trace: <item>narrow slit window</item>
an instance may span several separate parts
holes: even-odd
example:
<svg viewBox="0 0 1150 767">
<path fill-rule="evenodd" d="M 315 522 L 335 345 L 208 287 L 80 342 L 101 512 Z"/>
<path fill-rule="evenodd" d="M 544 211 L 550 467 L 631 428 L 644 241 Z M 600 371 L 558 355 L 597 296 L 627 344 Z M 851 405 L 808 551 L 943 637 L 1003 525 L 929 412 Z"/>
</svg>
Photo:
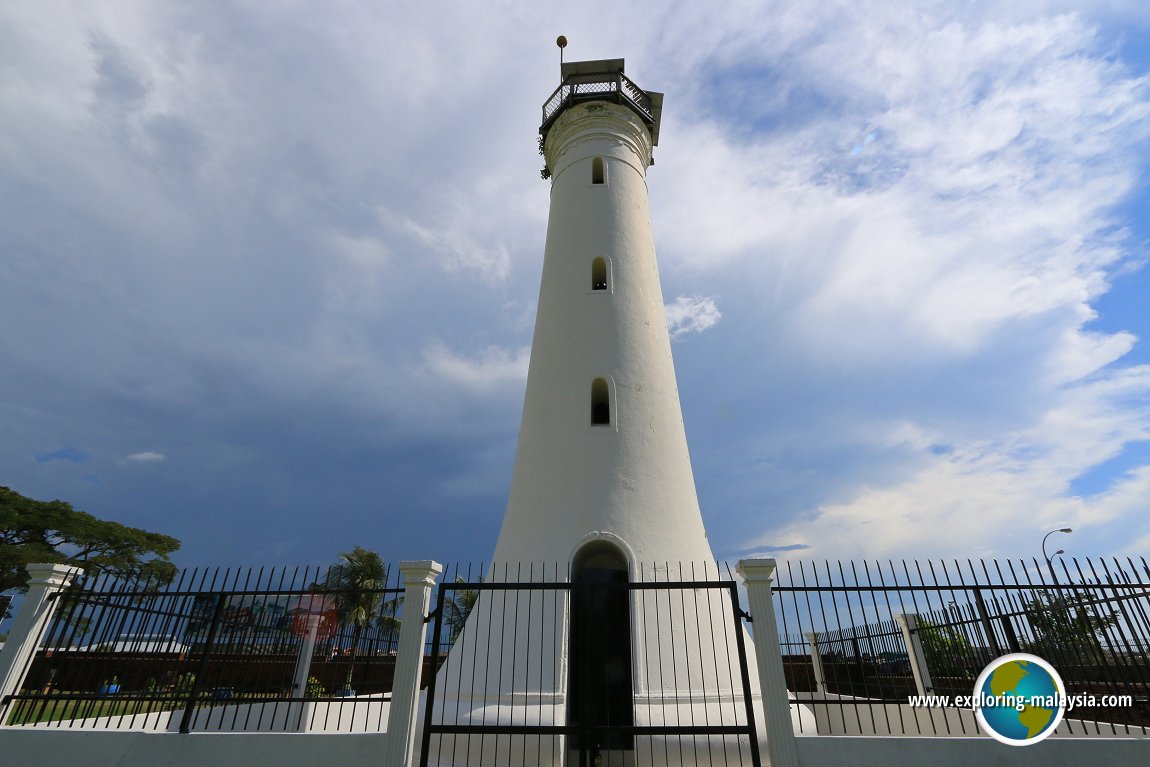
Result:
<svg viewBox="0 0 1150 767">
<path fill-rule="evenodd" d="M 602 157 L 594 157 L 592 164 L 592 183 L 597 185 L 604 183 L 604 174 L 605 176 L 604 162 Z"/>
<path fill-rule="evenodd" d="M 611 421 L 609 388 L 606 379 L 597 378 L 592 382 L 591 393 L 591 425 L 609 425 Z"/>
<path fill-rule="evenodd" d="M 607 270 L 607 266 L 605 258 L 601 257 L 595 257 L 592 263 L 592 290 L 606 290 L 608 285 Z"/>
</svg>

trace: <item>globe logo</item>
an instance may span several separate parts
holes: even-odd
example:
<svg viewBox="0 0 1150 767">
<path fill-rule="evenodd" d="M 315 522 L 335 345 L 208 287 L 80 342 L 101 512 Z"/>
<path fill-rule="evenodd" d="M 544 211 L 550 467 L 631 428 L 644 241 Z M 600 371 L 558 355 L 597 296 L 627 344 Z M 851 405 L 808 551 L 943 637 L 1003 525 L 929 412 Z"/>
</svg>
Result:
<svg viewBox="0 0 1150 767">
<path fill-rule="evenodd" d="M 977 720 L 984 731 L 1000 742 L 1015 746 L 1031 745 L 1044 739 L 1054 732 L 1064 715 L 1066 706 L 1066 689 L 1062 679 L 1051 665 L 1039 657 L 1024 653 L 1014 653 L 997 658 L 982 671 L 974 687 L 973 706 Z"/>
</svg>

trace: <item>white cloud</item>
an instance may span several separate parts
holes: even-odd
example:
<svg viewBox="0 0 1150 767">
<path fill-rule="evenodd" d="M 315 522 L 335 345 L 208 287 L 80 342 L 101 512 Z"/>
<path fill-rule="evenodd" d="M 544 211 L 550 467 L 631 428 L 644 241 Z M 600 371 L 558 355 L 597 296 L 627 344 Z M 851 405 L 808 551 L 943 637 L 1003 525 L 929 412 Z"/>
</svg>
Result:
<svg viewBox="0 0 1150 767">
<path fill-rule="evenodd" d="M 128 463 L 140 463 L 144 464 L 151 463 L 161 463 L 166 461 L 167 457 L 162 453 L 150 451 L 135 453 L 127 456 L 124 460 Z"/>
<path fill-rule="evenodd" d="M 392 263 L 392 259 L 386 245 L 373 236 L 359 236 L 342 233 L 334 233 L 331 237 L 331 243 L 334 249 L 366 274 L 374 278 L 375 274 Z"/>
<path fill-rule="evenodd" d="M 1085 498 L 1070 494 L 1070 481 L 1121 453 L 1125 445 L 1150 439 L 1150 366 L 1140 366 L 1066 389 L 1057 403 L 1029 428 L 962 442 L 945 451 L 932 450 L 924 440 L 916 439 L 916 470 L 886 487 L 860 486 L 843 502 L 826 504 L 746 543 L 748 549 L 779 541 L 810 544 L 812 556 L 882 557 L 909 553 L 924 556 L 969 552 L 985 555 L 1033 554 L 1034 532 L 1070 524 L 1081 540 L 1091 541 L 1096 546 L 1127 546 L 1124 535 L 1113 540 L 1112 525 L 1124 518 L 1131 525 L 1144 517 L 1150 466 L 1140 467 L 1114 480 L 1104 491 Z"/>
<path fill-rule="evenodd" d="M 455 216 L 445 216 L 429 224 L 421 223 L 407 216 L 383 211 L 381 217 L 390 229 L 410 239 L 439 258 L 440 265 L 447 271 L 461 270 L 471 272 L 490 284 L 501 282 L 507 278 L 510 264 L 509 252 L 506 246 L 499 242 L 487 244 L 464 230 Z"/>
<path fill-rule="evenodd" d="M 1147 78 L 1124 64 L 1127 13 L 1146 20 L 1145 4 L 945 3 L 878 2 L 681 4 L 661 10 L 596 1 L 556 10 L 512 1 L 495 13 L 472 3 L 389 9 L 351 4 L 319 17 L 303 5 L 167 5 L 127 0 L 78 4 L 39 0 L 0 8 L 0 114 L 0 303 L 24 321 L 2 338 L 11 372 L 0 384 L 0 401 L 23 412 L 9 445 L 117 443 L 106 435 L 181 433 L 224 466 L 260 456 L 291 480 L 245 471 L 252 498 L 273 486 L 292 498 L 307 497 L 306 485 L 360 487 L 342 474 L 386 441 L 427 446 L 426 476 L 452 463 L 460 498 L 499 493 L 481 480 L 514 438 L 548 201 L 533 138 L 540 103 L 555 86 L 557 30 L 569 37 L 568 59 L 626 56 L 628 75 L 667 94 L 660 145 L 648 180 L 671 334 L 681 339 L 724 322 L 709 345 L 684 344 L 675 359 L 690 419 L 697 480 L 734 492 L 745 504 L 714 503 L 716 548 L 751 539 L 776 548 L 812 540 L 849 554 L 944 543 L 977 548 L 989 538 L 1023 540 L 1020 518 L 1074 523 L 1077 542 L 1107 522 L 1145 540 L 1146 523 L 1134 503 L 1145 474 L 1135 467 L 1089 498 L 1073 499 L 1069 485 L 1146 435 L 1147 377 L 1129 361 L 1139 335 L 1096 322 L 1100 297 L 1142 257 L 1125 206 L 1146 190 Z M 721 483 L 708 474 L 697 428 L 741 463 L 774 471 L 758 486 L 751 471 Z M 313 474 L 287 470 L 318 445 Z M 765 518 L 757 493 L 784 486 Z M 841 526 L 866 523 L 884 534 L 850 537 Z M 282 518 L 253 502 L 251 519 Z"/>
<path fill-rule="evenodd" d="M 1045 362 L 1049 371 L 1049 383 L 1056 385 L 1081 380 L 1123 357 L 1133 348 L 1137 339 L 1129 332 L 1097 333 L 1074 329 L 1066 329 L 1060 344 L 1051 350 Z"/>
<path fill-rule="evenodd" d="M 526 380 L 531 348 L 509 349 L 490 345 L 474 356 L 466 356 L 455 353 L 441 342 L 434 342 L 424 352 L 424 361 L 429 372 L 438 377 L 452 383 L 459 384 L 471 389 L 486 390 L 515 383 L 517 390 Z"/>
<path fill-rule="evenodd" d="M 396 264 L 388 247 L 375 236 L 336 232 L 329 236 L 327 243 L 334 258 L 328 266 L 328 278 L 326 282 L 327 309 L 334 311 L 350 310 L 369 311 L 378 306 L 385 294 L 380 284 L 395 278 Z"/>
<path fill-rule="evenodd" d="M 659 225 L 671 246 L 662 255 L 681 268 L 729 271 L 732 259 L 744 259 L 782 305 L 795 307 L 786 329 L 823 355 L 870 353 L 908 357 L 929 348 L 964 355 L 983 347 L 1005 321 L 1068 309 L 1076 313 L 1106 289 L 1105 270 L 1123 258 L 1127 248 L 1114 238 L 1111 209 L 1128 195 L 1138 177 L 1137 140 L 1150 134 L 1150 107 L 1146 82 L 1094 53 L 1094 34 L 1079 19 L 1060 17 L 1007 25 L 991 20 L 917 16 L 883 27 L 899 11 L 879 11 L 865 4 L 819 30 L 823 44 L 793 51 L 798 85 L 840 102 L 837 109 L 768 113 L 772 120 L 796 119 L 794 129 L 742 136 L 724 129 L 744 116 L 736 109 L 687 122 L 675 140 L 692 148 L 659 166 L 651 186 L 666 212 Z M 738 66 L 772 71 L 783 65 L 771 52 L 747 49 Z M 878 36 L 877 44 L 857 45 L 858 36 Z"/>
<path fill-rule="evenodd" d="M 712 297 L 690 296 L 679 296 L 670 304 L 665 305 L 665 312 L 670 336 L 673 341 L 689 334 L 701 333 L 718 323 L 722 316 Z"/>
<path fill-rule="evenodd" d="M 744 548 L 809 543 L 815 556 L 1028 551 L 1032 525 L 1073 521 L 1079 544 L 1114 545 L 1103 529 L 1119 523 L 1144 531 L 1145 519 L 1116 501 L 1135 479 L 1114 479 L 1106 491 L 1083 502 L 1072 498 L 1071 484 L 1150 436 L 1150 376 L 1139 366 L 1115 367 L 1138 343 L 1133 333 L 1087 327 L 1112 278 L 1143 258 L 1119 216 L 1146 167 L 1139 149 L 1150 134 L 1150 80 L 1126 67 L 1084 17 L 1005 13 L 977 4 L 910 15 L 901 7 L 865 3 L 840 7 L 808 26 L 784 17 L 770 33 L 750 26 L 713 58 L 711 105 L 663 134 L 692 151 L 661 158 L 651 182 L 665 262 L 706 282 L 758 326 L 731 325 L 724 335 L 765 360 L 742 362 L 717 383 L 727 398 L 744 402 L 763 390 L 772 394 L 751 421 L 796 420 L 794 427 L 774 425 L 740 442 L 767 465 L 786 455 L 791 473 L 819 483 L 812 503 L 783 499 L 767 524 L 746 512 Z M 754 101 L 734 85 L 723 91 L 724 70 L 755 73 L 779 88 Z M 924 435 L 893 448 L 887 436 L 896 430 Z M 761 45 L 765 35 L 786 36 L 775 46 Z M 767 126 L 757 132 L 738 128 L 749 121 Z M 793 401 L 775 403 L 781 390 Z"/>
</svg>

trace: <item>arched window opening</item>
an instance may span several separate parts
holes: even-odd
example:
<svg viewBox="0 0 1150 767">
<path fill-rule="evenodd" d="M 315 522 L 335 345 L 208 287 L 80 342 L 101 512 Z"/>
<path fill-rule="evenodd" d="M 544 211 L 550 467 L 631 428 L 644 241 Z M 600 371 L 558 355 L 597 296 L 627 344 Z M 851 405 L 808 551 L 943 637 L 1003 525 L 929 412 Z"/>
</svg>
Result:
<svg viewBox="0 0 1150 767">
<path fill-rule="evenodd" d="M 606 380 L 602 378 L 597 378 L 592 382 L 591 393 L 591 425 L 609 425 L 611 421 L 609 388 Z"/>
<path fill-rule="evenodd" d="M 605 258 L 601 257 L 595 257 L 592 263 L 592 290 L 606 290 L 608 282 L 607 273 L 607 264 Z"/>
<path fill-rule="evenodd" d="M 605 170 L 603 158 L 601 157 L 595 157 L 592 162 L 592 183 L 598 185 L 604 183 Z"/>
</svg>

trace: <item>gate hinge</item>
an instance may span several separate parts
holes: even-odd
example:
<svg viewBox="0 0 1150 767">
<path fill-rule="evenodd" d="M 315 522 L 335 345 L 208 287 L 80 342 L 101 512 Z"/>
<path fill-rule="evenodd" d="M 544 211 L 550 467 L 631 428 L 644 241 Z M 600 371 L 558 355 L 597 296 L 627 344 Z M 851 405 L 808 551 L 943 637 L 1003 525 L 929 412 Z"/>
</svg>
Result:
<svg viewBox="0 0 1150 767">
<path fill-rule="evenodd" d="M 744 619 L 749 623 L 753 623 L 753 619 L 750 613 L 744 611 L 741 607 L 737 607 L 736 609 L 738 616 Z"/>
<path fill-rule="evenodd" d="M 435 609 L 431 611 L 423 620 L 425 624 L 430 622 L 438 616 L 442 608 L 442 604 Z"/>
</svg>

